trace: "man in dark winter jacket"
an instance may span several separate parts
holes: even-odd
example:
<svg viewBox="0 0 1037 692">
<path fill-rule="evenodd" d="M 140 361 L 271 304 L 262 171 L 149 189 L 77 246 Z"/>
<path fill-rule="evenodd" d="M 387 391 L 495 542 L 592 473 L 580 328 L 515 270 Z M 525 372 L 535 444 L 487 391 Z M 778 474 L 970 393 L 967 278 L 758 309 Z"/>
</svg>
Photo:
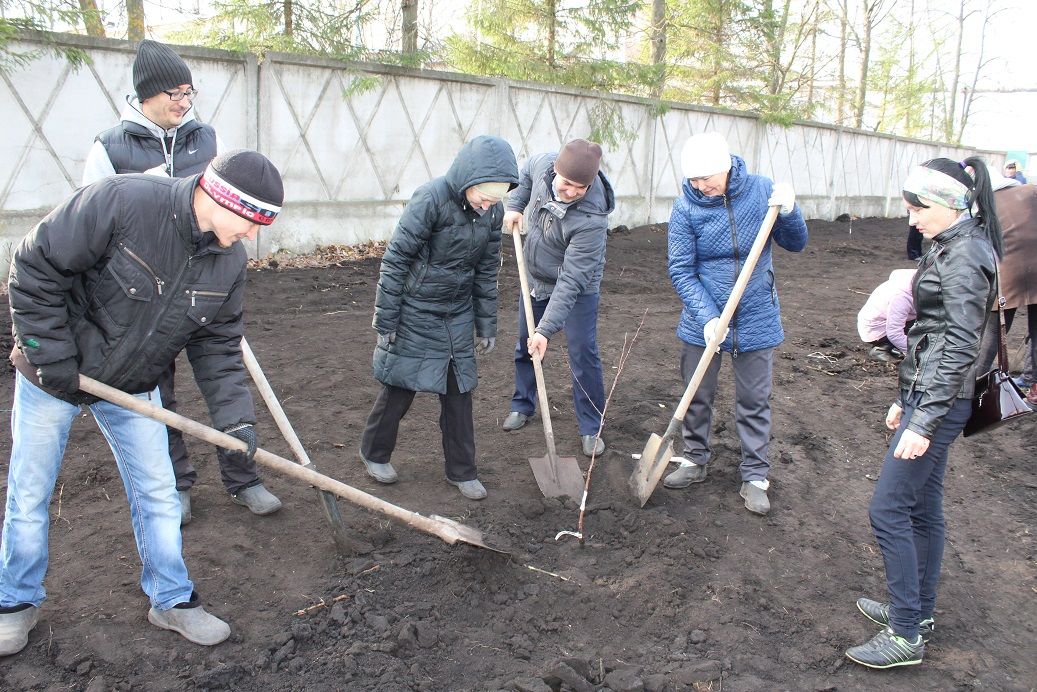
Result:
<svg viewBox="0 0 1037 692">
<path fill-rule="evenodd" d="M 203 645 L 215 645 L 229 636 L 229 625 L 202 609 L 182 557 L 179 506 L 164 425 L 79 391 L 80 373 L 159 405 L 162 399 L 155 384 L 179 352 L 185 349 L 216 427 L 247 443 L 249 458 L 256 450 L 255 414 L 241 358 L 242 313 L 247 257 L 238 240 L 254 237 L 260 225 L 272 223 L 284 198 L 280 174 L 266 158 L 254 151 L 236 150 L 217 157 L 203 174 L 181 179 L 143 175 L 114 176 L 80 189 L 43 219 L 16 249 L 8 282 L 15 343 L 11 358 L 17 370 L 12 415 L 12 444 L 0 561 L 0 655 L 10 655 L 24 648 L 46 594 L 43 585 L 48 559 L 48 506 L 60 468 L 70 426 L 84 404 L 88 406 L 113 450 L 129 501 L 131 519 L 142 565 L 141 584 L 150 601 L 149 622 Z"/>
<path fill-rule="evenodd" d="M 146 172 L 173 177 L 187 177 L 201 173 L 218 152 L 218 141 L 214 128 L 195 119 L 194 99 L 197 95 L 190 70 L 180 56 L 167 46 L 151 40 L 144 40 L 139 43 L 132 71 L 136 99 L 128 96 L 120 124 L 97 135 L 87 158 L 82 183 L 87 185 L 109 175 Z M 239 453 L 227 450 L 217 450 L 223 484 L 235 503 L 246 506 L 255 514 L 264 515 L 276 512 L 282 503 L 261 483 L 255 463 Z M 168 428 L 169 454 L 172 461 L 181 503 L 181 525 L 189 523 L 192 518 L 190 489 L 197 480 L 197 473 L 188 455 L 187 447 L 179 430 Z M 174 361 L 158 382 L 164 407 L 173 412 L 177 410 Z"/>
<path fill-rule="evenodd" d="M 565 329 L 573 386 L 573 401 L 585 456 L 601 455 L 606 447 L 599 434 L 605 400 L 602 368 L 597 343 L 597 321 L 601 282 L 605 261 L 608 215 L 615 209 L 615 199 L 611 184 L 600 168 L 601 146 L 580 138 L 568 142 L 560 152 L 532 156 L 523 166 L 518 189 L 509 197 L 504 221 L 510 232 L 521 232 L 524 219 L 527 231 L 524 252 L 530 278 L 535 333 L 529 336 L 524 314 L 523 301 L 519 300 L 518 337 L 515 349 L 515 392 L 502 429 L 509 431 L 521 429 L 534 414 L 537 391 L 531 354 L 545 355 L 550 338 Z"/>
<path fill-rule="evenodd" d="M 384 253 L 377 288 L 373 326 L 379 335 L 374 355 L 374 376 L 384 385 L 368 418 L 361 443 L 361 457 L 369 475 L 382 484 L 394 483 L 399 479 L 390 461 L 402 419 L 418 391 L 438 393 L 441 406 L 440 424 L 447 480 L 469 499 L 482 500 L 487 493 L 478 479 L 475 458 L 472 392 L 477 385 L 476 354 L 488 354 L 496 346 L 497 280 L 504 209 L 501 200 L 518 182 L 517 160 L 509 144 L 499 137 L 479 136 L 463 146 L 446 175 L 419 187 L 408 202 Z"/>
</svg>

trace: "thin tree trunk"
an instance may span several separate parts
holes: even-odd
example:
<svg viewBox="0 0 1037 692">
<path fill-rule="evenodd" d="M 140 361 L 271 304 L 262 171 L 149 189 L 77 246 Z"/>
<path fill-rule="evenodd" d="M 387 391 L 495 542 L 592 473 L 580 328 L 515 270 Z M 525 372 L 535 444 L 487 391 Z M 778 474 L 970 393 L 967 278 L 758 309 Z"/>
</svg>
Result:
<svg viewBox="0 0 1037 692">
<path fill-rule="evenodd" d="M 944 135 L 945 141 L 952 141 L 955 128 L 958 86 L 960 78 L 959 73 L 960 69 L 965 17 L 965 0 L 959 0 L 958 33 L 955 53 L 954 66 L 952 70 L 949 96 L 950 100 L 945 121 Z"/>
<path fill-rule="evenodd" d="M 402 0 L 402 49 L 405 54 L 409 54 L 416 53 L 418 49 L 418 0 Z"/>
<path fill-rule="evenodd" d="M 855 109 L 855 127 L 859 128 L 863 127 L 863 118 L 866 104 L 868 72 L 869 72 L 871 40 L 874 26 L 873 15 L 874 5 L 869 5 L 866 0 L 862 4 L 864 12 L 864 33 L 861 48 L 861 63 L 858 90 Z"/>
<path fill-rule="evenodd" d="M 837 86 L 837 112 L 836 123 L 839 125 L 844 125 L 846 92 L 846 65 L 848 22 L 848 7 L 844 2 L 840 7 L 840 33 L 839 64 Z"/>
<path fill-rule="evenodd" d="M 549 0 L 547 5 L 548 15 L 548 28 L 547 63 L 552 67 L 556 67 L 555 60 L 557 21 L 557 7 L 556 0 Z"/>
<path fill-rule="evenodd" d="M 143 0 L 125 0 L 127 16 L 128 38 L 130 41 L 137 42 L 145 38 L 145 20 Z"/>
<path fill-rule="evenodd" d="M 285 37 L 290 38 L 294 36 L 294 9 L 293 0 L 284 0 L 284 33 Z"/>
<path fill-rule="evenodd" d="M 657 77 L 658 81 L 653 90 L 652 96 L 659 99 L 665 86 L 666 76 L 666 34 L 667 30 L 666 11 L 666 0 L 652 0 L 652 14 L 650 38 L 652 49 L 652 63 L 658 70 Z"/>
<path fill-rule="evenodd" d="M 84 25 L 88 36 L 95 37 L 105 37 L 106 35 L 99 11 L 95 0 L 79 0 L 79 4 L 83 17 Z"/>
</svg>

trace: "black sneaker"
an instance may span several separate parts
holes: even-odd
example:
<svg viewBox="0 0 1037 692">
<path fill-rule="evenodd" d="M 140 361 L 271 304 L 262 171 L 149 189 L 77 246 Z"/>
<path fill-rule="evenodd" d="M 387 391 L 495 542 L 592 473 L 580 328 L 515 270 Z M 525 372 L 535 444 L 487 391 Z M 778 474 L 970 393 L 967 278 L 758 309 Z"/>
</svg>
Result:
<svg viewBox="0 0 1037 692">
<path fill-rule="evenodd" d="M 859 598 L 857 601 L 857 607 L 864 615 L 877 624 L 884 626 L 889 626 L 889 612 L 890 606 L 886 603 L 882 603 L 866 598 Z M 934 633 L 935 627 L 934 618 L 930 617 L 919 622 L 918 629 L 924 643 L 928 643 Z"/>
<path fill-rule="evenodd" d="M 920 664 L 923 658 L 925 646 L 920 635 L 912 642 L 898 635 L 890 627 L 886 627 L 867 642 L 851 648 L 846 651 L 846 656 L 856 663 L 875 669 L 885 669 L 902 666 Z"/>
</svg>

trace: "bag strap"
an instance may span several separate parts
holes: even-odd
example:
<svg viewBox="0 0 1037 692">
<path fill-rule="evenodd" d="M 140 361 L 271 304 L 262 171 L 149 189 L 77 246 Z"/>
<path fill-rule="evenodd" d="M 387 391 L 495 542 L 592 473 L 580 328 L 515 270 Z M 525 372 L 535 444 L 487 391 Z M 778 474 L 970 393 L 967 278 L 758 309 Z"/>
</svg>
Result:
<svg viewBox="0 0 1037 692">
<path fill-rule="evenodd" d="M 995 282 L 997 290 L 997 308 L 999 320 L 998 337 L 998 369 L 1003 372 L 1008 373 L 1009 369 L 1008 355 L 1006 342 L 1007 340 L 1007 332 L 1004 313 L 1004 306 L 1006 301 L 1001 291 L 997 259 L 995 256 Z"/>
</svg>

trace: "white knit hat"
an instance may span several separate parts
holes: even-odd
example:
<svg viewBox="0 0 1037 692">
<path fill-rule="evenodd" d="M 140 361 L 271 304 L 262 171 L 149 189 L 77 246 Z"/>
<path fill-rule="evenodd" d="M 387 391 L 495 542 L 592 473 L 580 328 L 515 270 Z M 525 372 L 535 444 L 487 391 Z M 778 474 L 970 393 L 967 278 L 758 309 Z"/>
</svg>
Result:
<svg viewBox="0 0 1037 692">
<path fill-rule="evenodd" d="M 730 152 L 726 140 L 723 135 L 715 132 L 696 134 L 689 138 L 683 147 L 681 159 L 682 171 L 685 178 L 695 178 L 704 177 L 727 171 L 731 168 Z"/>
</svg>

